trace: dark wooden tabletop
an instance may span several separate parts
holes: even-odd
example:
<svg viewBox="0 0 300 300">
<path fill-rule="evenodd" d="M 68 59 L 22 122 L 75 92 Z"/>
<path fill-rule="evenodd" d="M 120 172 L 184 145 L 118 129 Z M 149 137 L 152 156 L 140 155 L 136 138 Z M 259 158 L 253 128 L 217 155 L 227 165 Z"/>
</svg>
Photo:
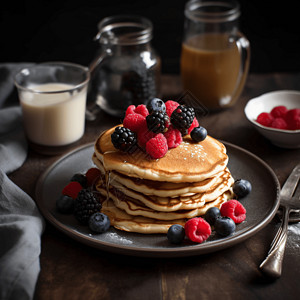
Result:
<svg viewBox="0 0 300 300">
<path fill-rule="evenodd" d="M 102 251 L 82 244 L 66 236 L 48 223 L 42 237 L 42 250 L 40 258 L 41 268 L 34 299 L 88 299 L 156 299 L 173 300 L 200 299 L 299 299 L 300 291 L 300 236 L 298 246 L 288 244 L 286 249 L 281 279 L 271 280 L 262 275 L 258 267 L 266 255 L 278 225 L 278 219 L 274 218 L 272 222 L 252 237 L 237 245 L 214 253 L 190 257 L 176 258 L 146 258 L 126 256 Z M 300 162 L 300 149 L 289 150 L 276 147 L 256 132 L 245 118 L 244 107 L 248 100 L 263 93 L 276 90 L 289 89 L 295 90 L 300 89 L 300 74 L 250 74 L 243 92 L 237 104 L 232 108 L 221 112 L 209 114 L 201 120 L 201 125 L 205 127 L 213 137 L 235 144 L 248 150 L 262 159 L 273 169 L 279 180 L 280 184 L 284 182 L 295 165 Z M 56 160 L 58 156 L 46 157 L 29 150 L 28 159 L 22 167 L 10 175 L 11 179 L 34 198 L 35 185 L 42 172 Z M 101 131 L 120 122 L 116 119 L 100 112 L 96 121 L 86 123 L 86 134 L 79 143 L 83 144 L 93 142 Z M 162 98 L 176 100 L 182 93 L 179 76 L 164 75 L 162 79 Z"/>
</svg>

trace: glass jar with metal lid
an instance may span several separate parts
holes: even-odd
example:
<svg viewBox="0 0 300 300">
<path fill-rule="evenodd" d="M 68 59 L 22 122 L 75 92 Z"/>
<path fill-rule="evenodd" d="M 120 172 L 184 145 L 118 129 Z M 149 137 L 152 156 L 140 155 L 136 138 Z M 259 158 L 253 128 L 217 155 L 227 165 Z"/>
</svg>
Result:
<svg viewBox="0 0 300 300">
<path fill-rule="evenodd" d="M 121 15 L 105 18 L 98 25 L 99 31 L 95 38 L 100 44 L 99 52 L 95 59 L 90 66 L 92 77 L 90 85 L 89 101 L 93 101 L 98 106 L 106 112 L 111 115 L 120 117 L 129 105 L 134 105 L 145 104 L 151 99 L 158 96 L 161 64 L 160 58 L 151 46 L 152 34 L 152 23 L 144 17 Z"/>
</svg>

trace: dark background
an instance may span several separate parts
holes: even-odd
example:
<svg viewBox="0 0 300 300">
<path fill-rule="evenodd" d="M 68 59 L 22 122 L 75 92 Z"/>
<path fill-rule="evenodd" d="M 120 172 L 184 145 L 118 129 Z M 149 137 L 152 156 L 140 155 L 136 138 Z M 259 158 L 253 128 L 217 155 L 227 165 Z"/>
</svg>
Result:
<svg viewBox="0 0 300 300">
<path fill-rule="evenodd" d="M 152 0 L 111 0 L 85 1 L 77 2 L 69 0 L 65 1 L 45 0 L 43 1 L 24 1 L 20 3 L 15 1 L 2 1 L 0 13 L 0 29 L 1 37 L 0 62 L 39 62 L 55 60 L 69 61 L 87 65 L 92 61 L 98 47 L 97 42 L 92 41 L 97 32 L 97 23 L 105 17 L 117 14 L 136 14 L 148 17 L 154 24 L 154 36 L 152 44 L 162 58 L 162 73 L 179 73 L 179 61 L 183 29 L 185 0 L 166 0 L 162 1 Z M 257 0 L 239 0 L 241 7 L 240 30 L 250 39 L 251 49 L 251 58 L 250 73 L 300 71 L 300 34 L 299 13 L 297 1 L 288 0 L 280 2 Z"/>
</svg>

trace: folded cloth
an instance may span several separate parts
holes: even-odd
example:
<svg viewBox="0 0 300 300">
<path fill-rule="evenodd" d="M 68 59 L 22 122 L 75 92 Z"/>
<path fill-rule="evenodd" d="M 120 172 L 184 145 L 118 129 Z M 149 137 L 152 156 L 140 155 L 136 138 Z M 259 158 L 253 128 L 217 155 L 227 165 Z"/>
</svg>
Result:
<svg viewBox="0 0 300 300">
<path fill-rule="evenodd" d="M 33 199 L 12 182 L 6 175 L 20 167 L 24 162 L 27 156 L 27 143 L 25 138 L 21 120 L 21 110 L 19 106 L 5 108 L 0 110 L 0 300 L 28 299 L 32 299 L 34 294 L 35 287 L 40 270 L 39 257 L 41 249 L 41 237 L 44 227 L 44 221 L 37 208 Z M 13 90 L 13 80 L 8 75 L 19 67 L 11 64 L 6 66 L 0 66 L 0 74 L 2 70 L 7 70 L 10 72 L 0 75 L 0 106 L 5 102 L 4 96 L 8 97 Z"/>
</svg>

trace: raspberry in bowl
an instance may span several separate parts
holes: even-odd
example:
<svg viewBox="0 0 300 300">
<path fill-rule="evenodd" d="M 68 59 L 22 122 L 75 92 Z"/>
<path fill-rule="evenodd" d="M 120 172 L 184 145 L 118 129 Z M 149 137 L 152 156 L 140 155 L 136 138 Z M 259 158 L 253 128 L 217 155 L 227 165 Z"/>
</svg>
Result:
<svg viewBox="0 0 300 300">
<path fill-rule="evenodd" d="M 282 148 L 300 148 L 300 91 L 286 90 L 281 90 L 279 91 L 270 92 L 249 100 L 245 107 L 244 111 L 246 116 L 249 121 L 261 134 L 275 145 Z"/>
</svg>

